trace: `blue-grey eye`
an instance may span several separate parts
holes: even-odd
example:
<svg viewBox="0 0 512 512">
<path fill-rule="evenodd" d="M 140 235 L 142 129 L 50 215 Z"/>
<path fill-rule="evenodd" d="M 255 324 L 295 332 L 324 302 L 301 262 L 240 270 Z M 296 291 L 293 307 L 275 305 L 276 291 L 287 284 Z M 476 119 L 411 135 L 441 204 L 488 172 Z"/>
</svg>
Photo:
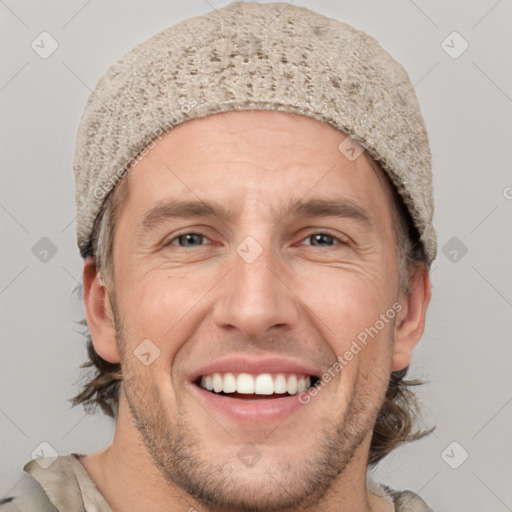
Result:
<svg viewBox="0 0 512 512">
<path fill-rule="evenodd" d="M 169 242 L 169 245 L 176 245 L 172 243 L 177 240 L 180 247 L 194 247 L 194 241 L 199 241 L 204 238 L 207 238 L 203 235 L 198 233 L 187 233 L 178 236 Z M 183 244 L 180 242 L 184 242 Z"/>
<path fill-rule="evenodd" d="M 334 241 L 338 239 L 332 235 L 330 235 L 326 233 L 314 233 L 316 234 L 312 234 L 305 238 L 305 240 L 309 239 L 314 240 L 317 242 L 321 242 L 317 245 L 315 242 L 308 245 L 316 246 L 330 246 L 334 245 Z M 329 240 L 333 241 L 331 242 L 333 243 L 323 243 Z"/>
</svg>

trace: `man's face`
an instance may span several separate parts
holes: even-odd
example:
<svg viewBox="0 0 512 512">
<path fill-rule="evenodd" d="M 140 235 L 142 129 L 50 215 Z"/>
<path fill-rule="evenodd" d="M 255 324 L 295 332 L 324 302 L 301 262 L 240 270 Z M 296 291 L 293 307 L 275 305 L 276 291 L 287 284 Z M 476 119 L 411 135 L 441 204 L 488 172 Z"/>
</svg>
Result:
<svg viewBox="0 0 512 512">
<path fill-rule="evenodd" d="M 400 298 L 390 188 L 379 169 L 374 170 L 364 154 L 352 162 L 337 149 L 345 135 L 326 124 L 305 117 L 269 111 L 227 112 L 184 123 L 165 135 L 129 174 L 130 193 L 117 224 L 114 246 L 115 319 L 118 327 L 124 396 L 146 447 L 167 479 L 210 506 L 226 510 L 272 509 L 300 503 L 324 493 L 344 468 L 358 457 L 366 457 L 376 416 L 382 404 L 390 374 L 395 321 L 377 322 Z M 226 210 L 227 216 L 210 215 L 152 217 L 141 230 L 143 219 L 157 203 L 170 204 L 180 201 L 214 204 Z M 319 379 L 330 370 L 331 377 L 304 406 L 294 392 L 294 379 Z M 340 372 L 336 357 L 343 357 L 361 333 L 373 327 L 372 335 Z M 238 383 L 236 394 L 203 390 L 201 383 L 229 388 Z M 342 207 L 336 215 L 318 206 L 325 200 Z M 294 204 L 316 201 L 316 206 L 287 213 Z M 260 392 L 275 394 L 249 394 L 253 380 Z"/>
</svg>

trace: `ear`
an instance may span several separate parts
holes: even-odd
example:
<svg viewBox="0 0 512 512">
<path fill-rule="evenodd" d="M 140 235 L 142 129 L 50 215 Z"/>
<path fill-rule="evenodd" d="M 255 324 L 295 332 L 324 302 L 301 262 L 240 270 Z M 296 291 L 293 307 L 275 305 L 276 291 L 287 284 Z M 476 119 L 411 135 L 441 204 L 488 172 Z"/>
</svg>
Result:
<svg viewBox="0 0 512 512">
<path fill-rule="evenodd" d="M 395 329 L 395 336 L 393 352 L 392 367 L 393 371 L 401 370 L 410 364 L 412 353 L 424 332 L 426 313 L 431 297 L 431 284 L 427 265 L 412 269 L 410 277 L 410 293 L 408 298 L 402 291 L 401 301 L 402 308 L 398 314 Z"/>
<path fill-rule="evenodd" d="M 94 349 L 99 356 L 111 363 L 116 363 L 120 362 L 120 358 L 116 341 L 113 314 L 107 290 L 100 273 L 97 272 L 95 260 L 91 258 L 87 258 L 84 263 L 83 274 L 84 303 L 86 312 L 87 324 L 93 343 Z"/>
</svg>

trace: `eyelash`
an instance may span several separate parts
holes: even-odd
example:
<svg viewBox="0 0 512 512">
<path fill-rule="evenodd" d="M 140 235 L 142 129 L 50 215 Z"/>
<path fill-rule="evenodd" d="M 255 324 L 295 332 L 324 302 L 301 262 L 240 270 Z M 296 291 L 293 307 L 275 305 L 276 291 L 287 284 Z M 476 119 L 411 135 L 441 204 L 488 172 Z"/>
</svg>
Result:
<svg viewBox="0 0 512 512">
<path fill-rule="evenodd" d="M 305 240 L 312 237 L 316 235 L 326 235 L 331 238 L 343 245 L 347 245 L 348 243 L 347 241 L 326 231 L 316 231 L 310 233 L 301 240 Z M 199 231 L 194 231 L 192 232 L 187 232 L 179 234 L 172 239 L 164 245 L 165 247 L 170 246 L 179 247 L 181 246 L 172 244 L 176 240 L 183 236 L 190 235 L 190 234 L 202 236 L 203 237 L 209 239 L 207 235 Z M 311 247 L 317 247 L 314 246 L 310 244 Z M 180 247 L 186 249 L 188 247 Z M 331 246 L 324 246 L 327 247 L 333 247 Z"/>
</svg>

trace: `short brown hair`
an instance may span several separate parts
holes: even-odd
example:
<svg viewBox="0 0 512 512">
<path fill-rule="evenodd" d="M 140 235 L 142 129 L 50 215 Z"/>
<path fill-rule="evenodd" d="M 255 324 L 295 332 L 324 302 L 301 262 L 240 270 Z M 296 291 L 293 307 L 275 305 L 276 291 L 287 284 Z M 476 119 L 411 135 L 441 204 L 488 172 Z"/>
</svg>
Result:
<svg viewBox="0 0 512 512">
<path fill-rule="evenodd" d="M 421 439 L 434 431 L 436 427 L 423 431 L 414 429 L 417 421 L 421 421 L 419 405 L 413 388 L 426 383 L 420 380 L 405 380 L 409 366 L 391 373 L 385 399 L 374 425 L 368 464 L 374 466 L 394 449 L 403 444 Z M 80 368 L 94 368 L 94 375 L 71 401 L 74 406 L 82 404 L 87 412 L 92 413 L 99 406 L 103 412 L 112 418 L 116 418 L 122 375 L 121 364 L 108 362 L 99 356 L 94 349 L 90 334 L 86 331 L 88 359 Z M 129 176 L 121 180 L 105 201 L 95 223 L 91 243 L 85 256 L 96 260 L 97 271 L 101 271 L 113 294 L 113 243 L 117 219 L 129 193 Z M 402 289 L 409 295 L 409 273 L 416 267 L 425 266 L 429 268 L 426 255 L 411 217 L 395 188 L 391 185 L 393 196 L 399 272 Z M 87 326 L 85 318 L 79 324 Z M 370 158 L 370 164 L 376 162 Z"/>
</svg>

